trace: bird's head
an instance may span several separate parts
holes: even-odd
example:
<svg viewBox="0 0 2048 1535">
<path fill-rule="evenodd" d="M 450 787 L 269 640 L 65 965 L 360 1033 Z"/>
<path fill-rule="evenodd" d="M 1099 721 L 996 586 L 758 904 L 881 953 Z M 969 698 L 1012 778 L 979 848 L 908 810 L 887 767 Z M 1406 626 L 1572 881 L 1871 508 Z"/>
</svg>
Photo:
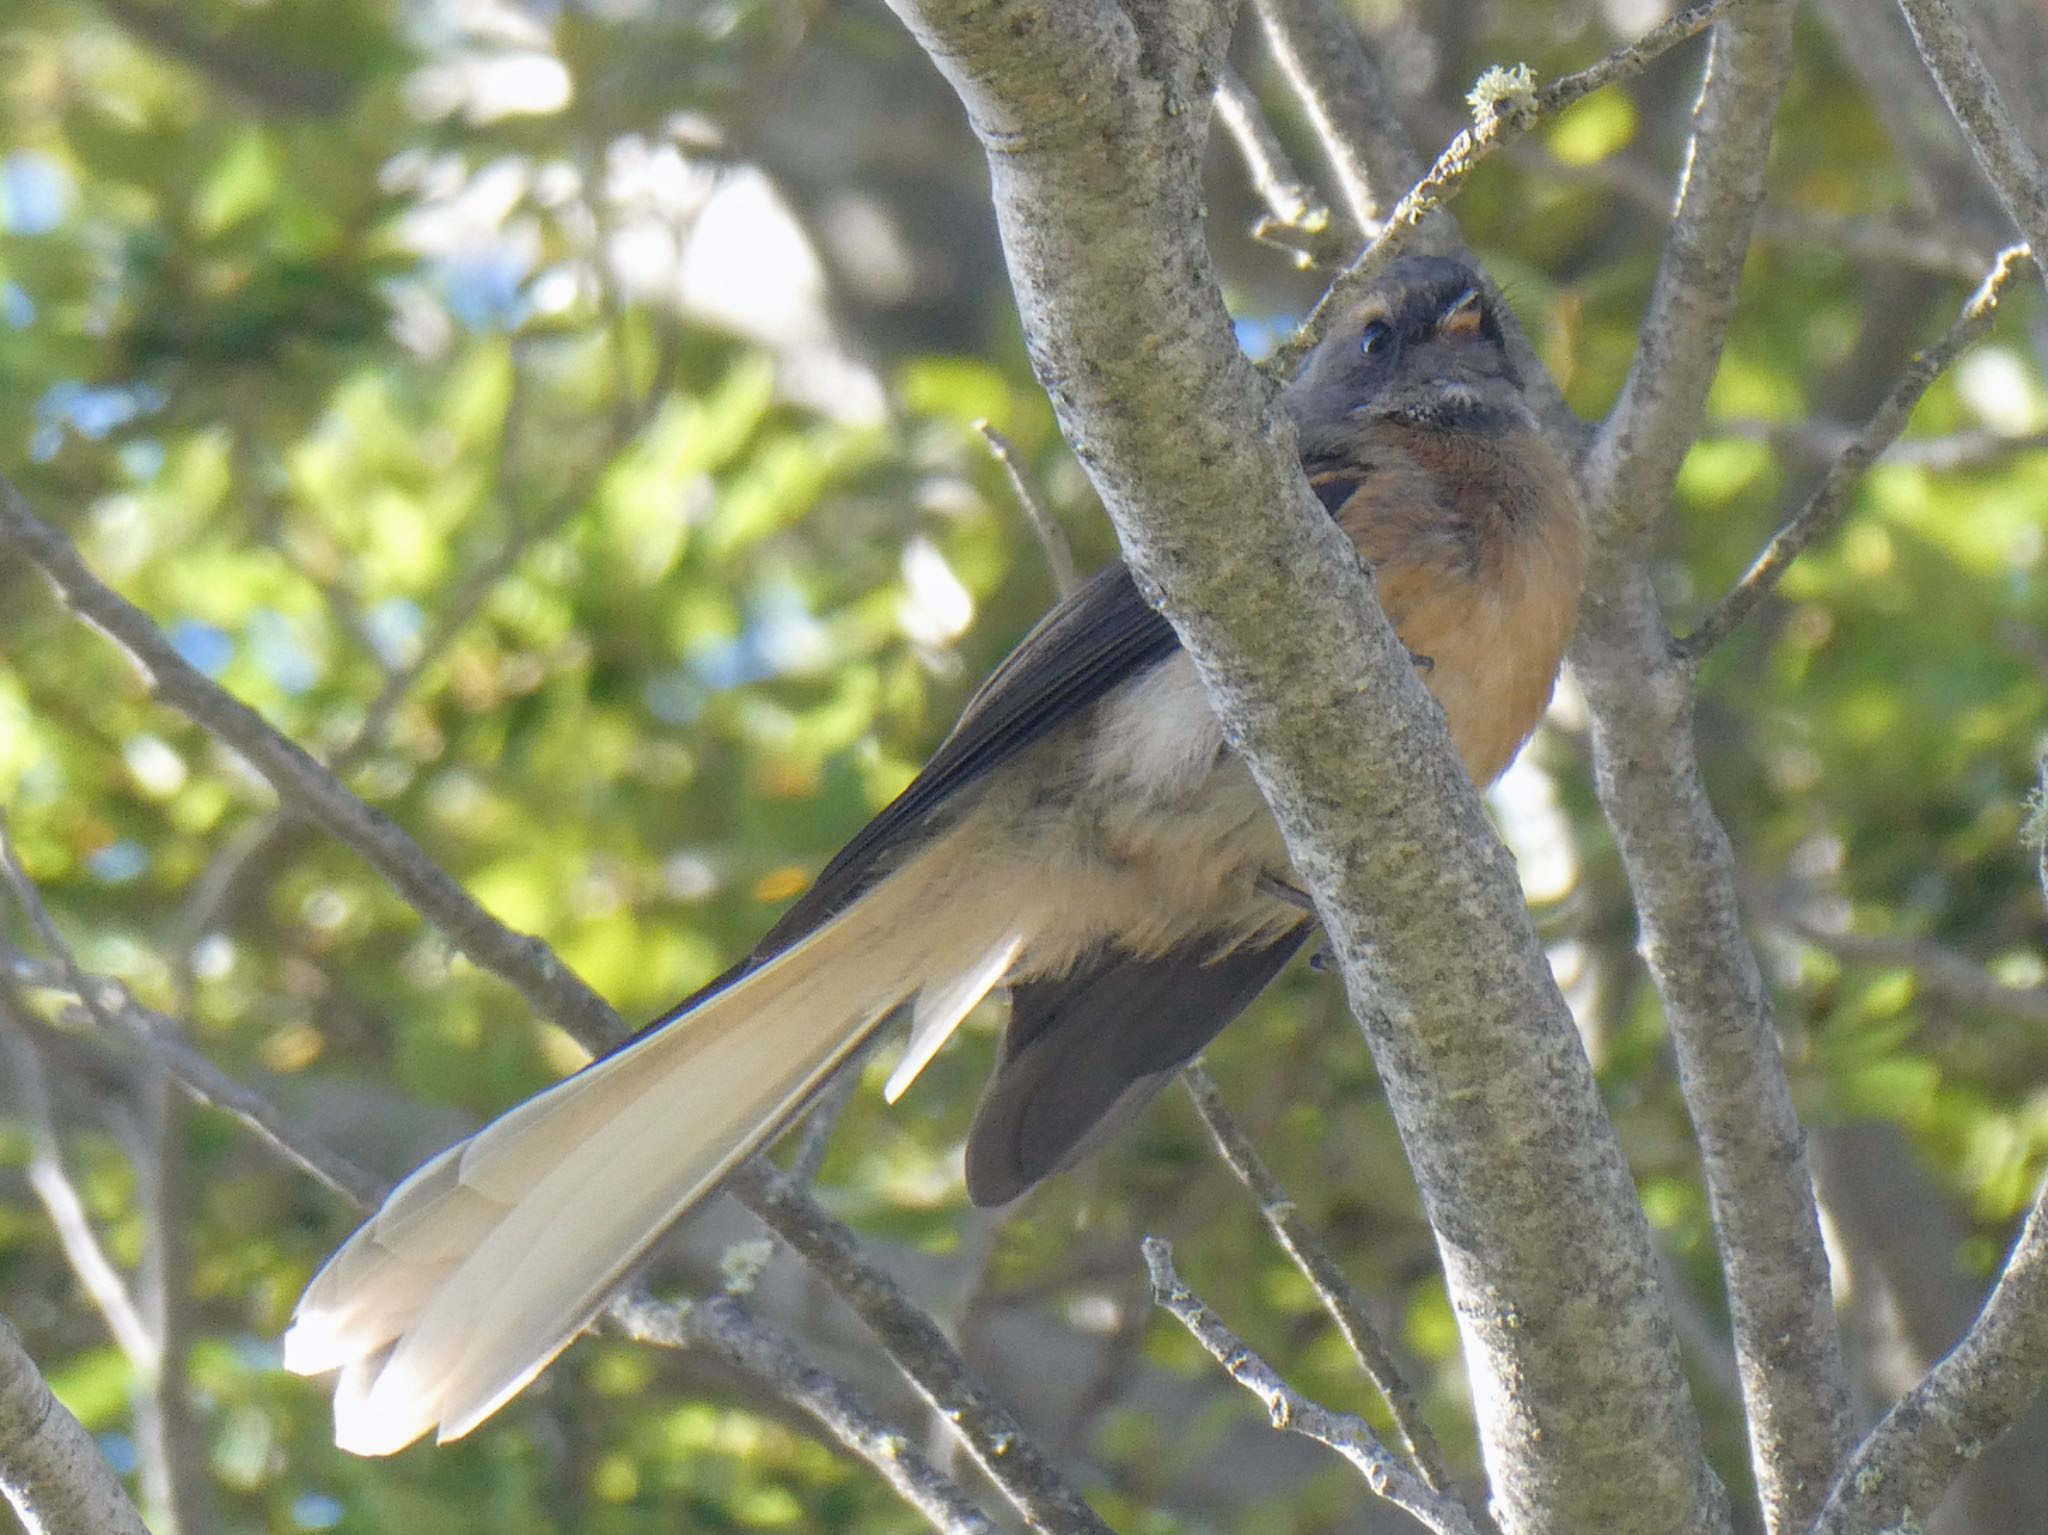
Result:
<svg viewBox="0 0 2048 1535">
<path fill-rule="evenodd" d="M 1413 255 L 1397 261 L 1316 348 L 1285 396 L 1288 408 L 1306 434 L 1343 433 L 1370 419 L 1395 420 L 1437 430 L 1496 430 L 1530 423 L 1520 377 L 1507 353 L 1497 313 L 1480 275 L 1464 261 Z"/>
</svg>

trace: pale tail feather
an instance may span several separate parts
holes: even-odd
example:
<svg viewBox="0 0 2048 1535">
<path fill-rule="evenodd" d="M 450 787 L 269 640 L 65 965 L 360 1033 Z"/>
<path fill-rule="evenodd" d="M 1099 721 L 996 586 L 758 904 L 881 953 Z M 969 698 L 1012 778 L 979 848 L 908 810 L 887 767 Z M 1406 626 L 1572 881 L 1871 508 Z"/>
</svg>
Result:
<svg viewBox="0 0 2048 1535">
<path fill-rule="evenodd" d="M 917 1055 L 928 1055 L 1001 977 L 1025 943 L 1017 912 L 974 914 L 953 908 L 936 924 L 920 859 L 779 956 L 668 1025 L 527 1102 L 410 1176 L 320 1272 L 301 1300 L 285 1345 L 286 1367 L 303 1374 L 342 1369 L 336 1396 L 336 1443 L 362 1454 L 392 1453 L 432 1429 L 445 1441 L 469 1431 L 529 1382 L 590 1319 L 609 1290 L 671 1220 L 758 1147 L 895 1005 L 918 995 Z"/>
<path fill-rule="evenodd" d="M 884 1086 L 884 1100 L 893 1105 L 910 1086 L 968 1014 L 1009 970 L 1027 939 L 1023 932 L 1003 933 L 973 965 L 952 979 L 928 985 L 915 1002 L 908 1044 L 902 1057 Z"/>
</svg>

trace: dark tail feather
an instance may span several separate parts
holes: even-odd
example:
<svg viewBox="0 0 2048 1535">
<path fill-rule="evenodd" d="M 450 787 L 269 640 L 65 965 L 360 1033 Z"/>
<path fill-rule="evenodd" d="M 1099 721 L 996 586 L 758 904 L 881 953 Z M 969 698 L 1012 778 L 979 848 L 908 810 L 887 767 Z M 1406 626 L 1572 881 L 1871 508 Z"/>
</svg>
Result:
<svg viewBox="0 0 2048 1535">
<path fill-rule="evenodd" d="M 1264 947 L 1240 949 L 1211 960 L 1192 947 L 1147 960 L 1106 949 L 1061 979 L 1018 985 L 997 1068 L 976 1111 L 966 1150 L 966 1179 L 971 1198 L 982 1207 L 1006 1203 L 1091 1149 L 1148 1101 L 1262 991 L 1285 965 L 1311 929 L 1307 924 Z"/>
</svg>

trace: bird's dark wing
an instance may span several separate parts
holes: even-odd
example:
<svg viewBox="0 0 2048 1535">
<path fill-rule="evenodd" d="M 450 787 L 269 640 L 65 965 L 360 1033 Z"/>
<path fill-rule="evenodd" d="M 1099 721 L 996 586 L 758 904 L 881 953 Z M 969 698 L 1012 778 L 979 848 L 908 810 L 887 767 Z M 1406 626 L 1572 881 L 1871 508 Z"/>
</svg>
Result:
<svg viewBox="0 0 2048 1535">
<path fill-rule="evenodd" d="M 658 1027 L 794 943 L 858 895 L 899 849 L 920 839 L 936 812 L 982 776 L 1078 715 L 1120 684 L 1166 659 L 1179 645 L 1170 625 L 1142 597 L 1121 562 L 1105 568 L 1052 610 L 1001 663 L 971 699 L 955 727 L 915 779 L 829 862 L 811 888 L 790 908 L 747 957 L 646 1027 Z"/>
<path fill-rule="evenodd" d="M 904 841 L 915 839 L 932 815 L 964 787 L 1078 715 L 1123 682 L 1161 662 L 1179 646 L 1170 624 L 1141 597 L 1127 569 L 1118 561 L 1097 574 L 1044 617 L 973 695 L 956 726 L 912 783 L 833 858 L 810 890 L 770 935 L 788 943 L 857 894 L 879 858 Z"/>
<path fill-rule="evenodd" d="M 965 1166 L 970 1197 L 982 1207 L 1006 1203 L 1095 1146 L 1148 1101 L 1275 978 L 1310 931 L 1307 923 L 1264 947 L 1236 950 L 1215 959 L 1189 948 L 1142 960 L 1110 948 L 1061 979 L 1025 983 L 1014 988 L 1012 1013 L 997 1066 L 977 1109 L 967 1143 Z"/>
</svg>

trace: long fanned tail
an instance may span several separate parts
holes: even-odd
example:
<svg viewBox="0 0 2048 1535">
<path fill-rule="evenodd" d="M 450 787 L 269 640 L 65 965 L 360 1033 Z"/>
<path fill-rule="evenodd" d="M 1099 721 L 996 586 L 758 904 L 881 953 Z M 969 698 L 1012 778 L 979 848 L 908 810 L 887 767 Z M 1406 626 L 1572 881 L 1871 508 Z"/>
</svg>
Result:
<svg viewBox="0 0 2048 1535">
<path fill-rule="evenodd" d="M 932 922 L 933 872 L 921 857 L 788 948 L 683 1015 L 522 1105 L 414 1172 L 318 1274 L 299 1304 L 285 1342 L 285 1366 L 304 1375 L 337 1369 L 336 1443 L 359 1454 L 391 1454 L 431 1430 L 443 1441 L 465 1435 L 532 1380 L 588 1321 L 621 1276 L 671 1221 L 741 1159 L 754 1152 L 893 1008 L 916 997 L 918 1055 L 927 1056 L 1001 977 L 1028 938 L 1016 910 L 999 916 L 956 909 Z"/>
</svg>

